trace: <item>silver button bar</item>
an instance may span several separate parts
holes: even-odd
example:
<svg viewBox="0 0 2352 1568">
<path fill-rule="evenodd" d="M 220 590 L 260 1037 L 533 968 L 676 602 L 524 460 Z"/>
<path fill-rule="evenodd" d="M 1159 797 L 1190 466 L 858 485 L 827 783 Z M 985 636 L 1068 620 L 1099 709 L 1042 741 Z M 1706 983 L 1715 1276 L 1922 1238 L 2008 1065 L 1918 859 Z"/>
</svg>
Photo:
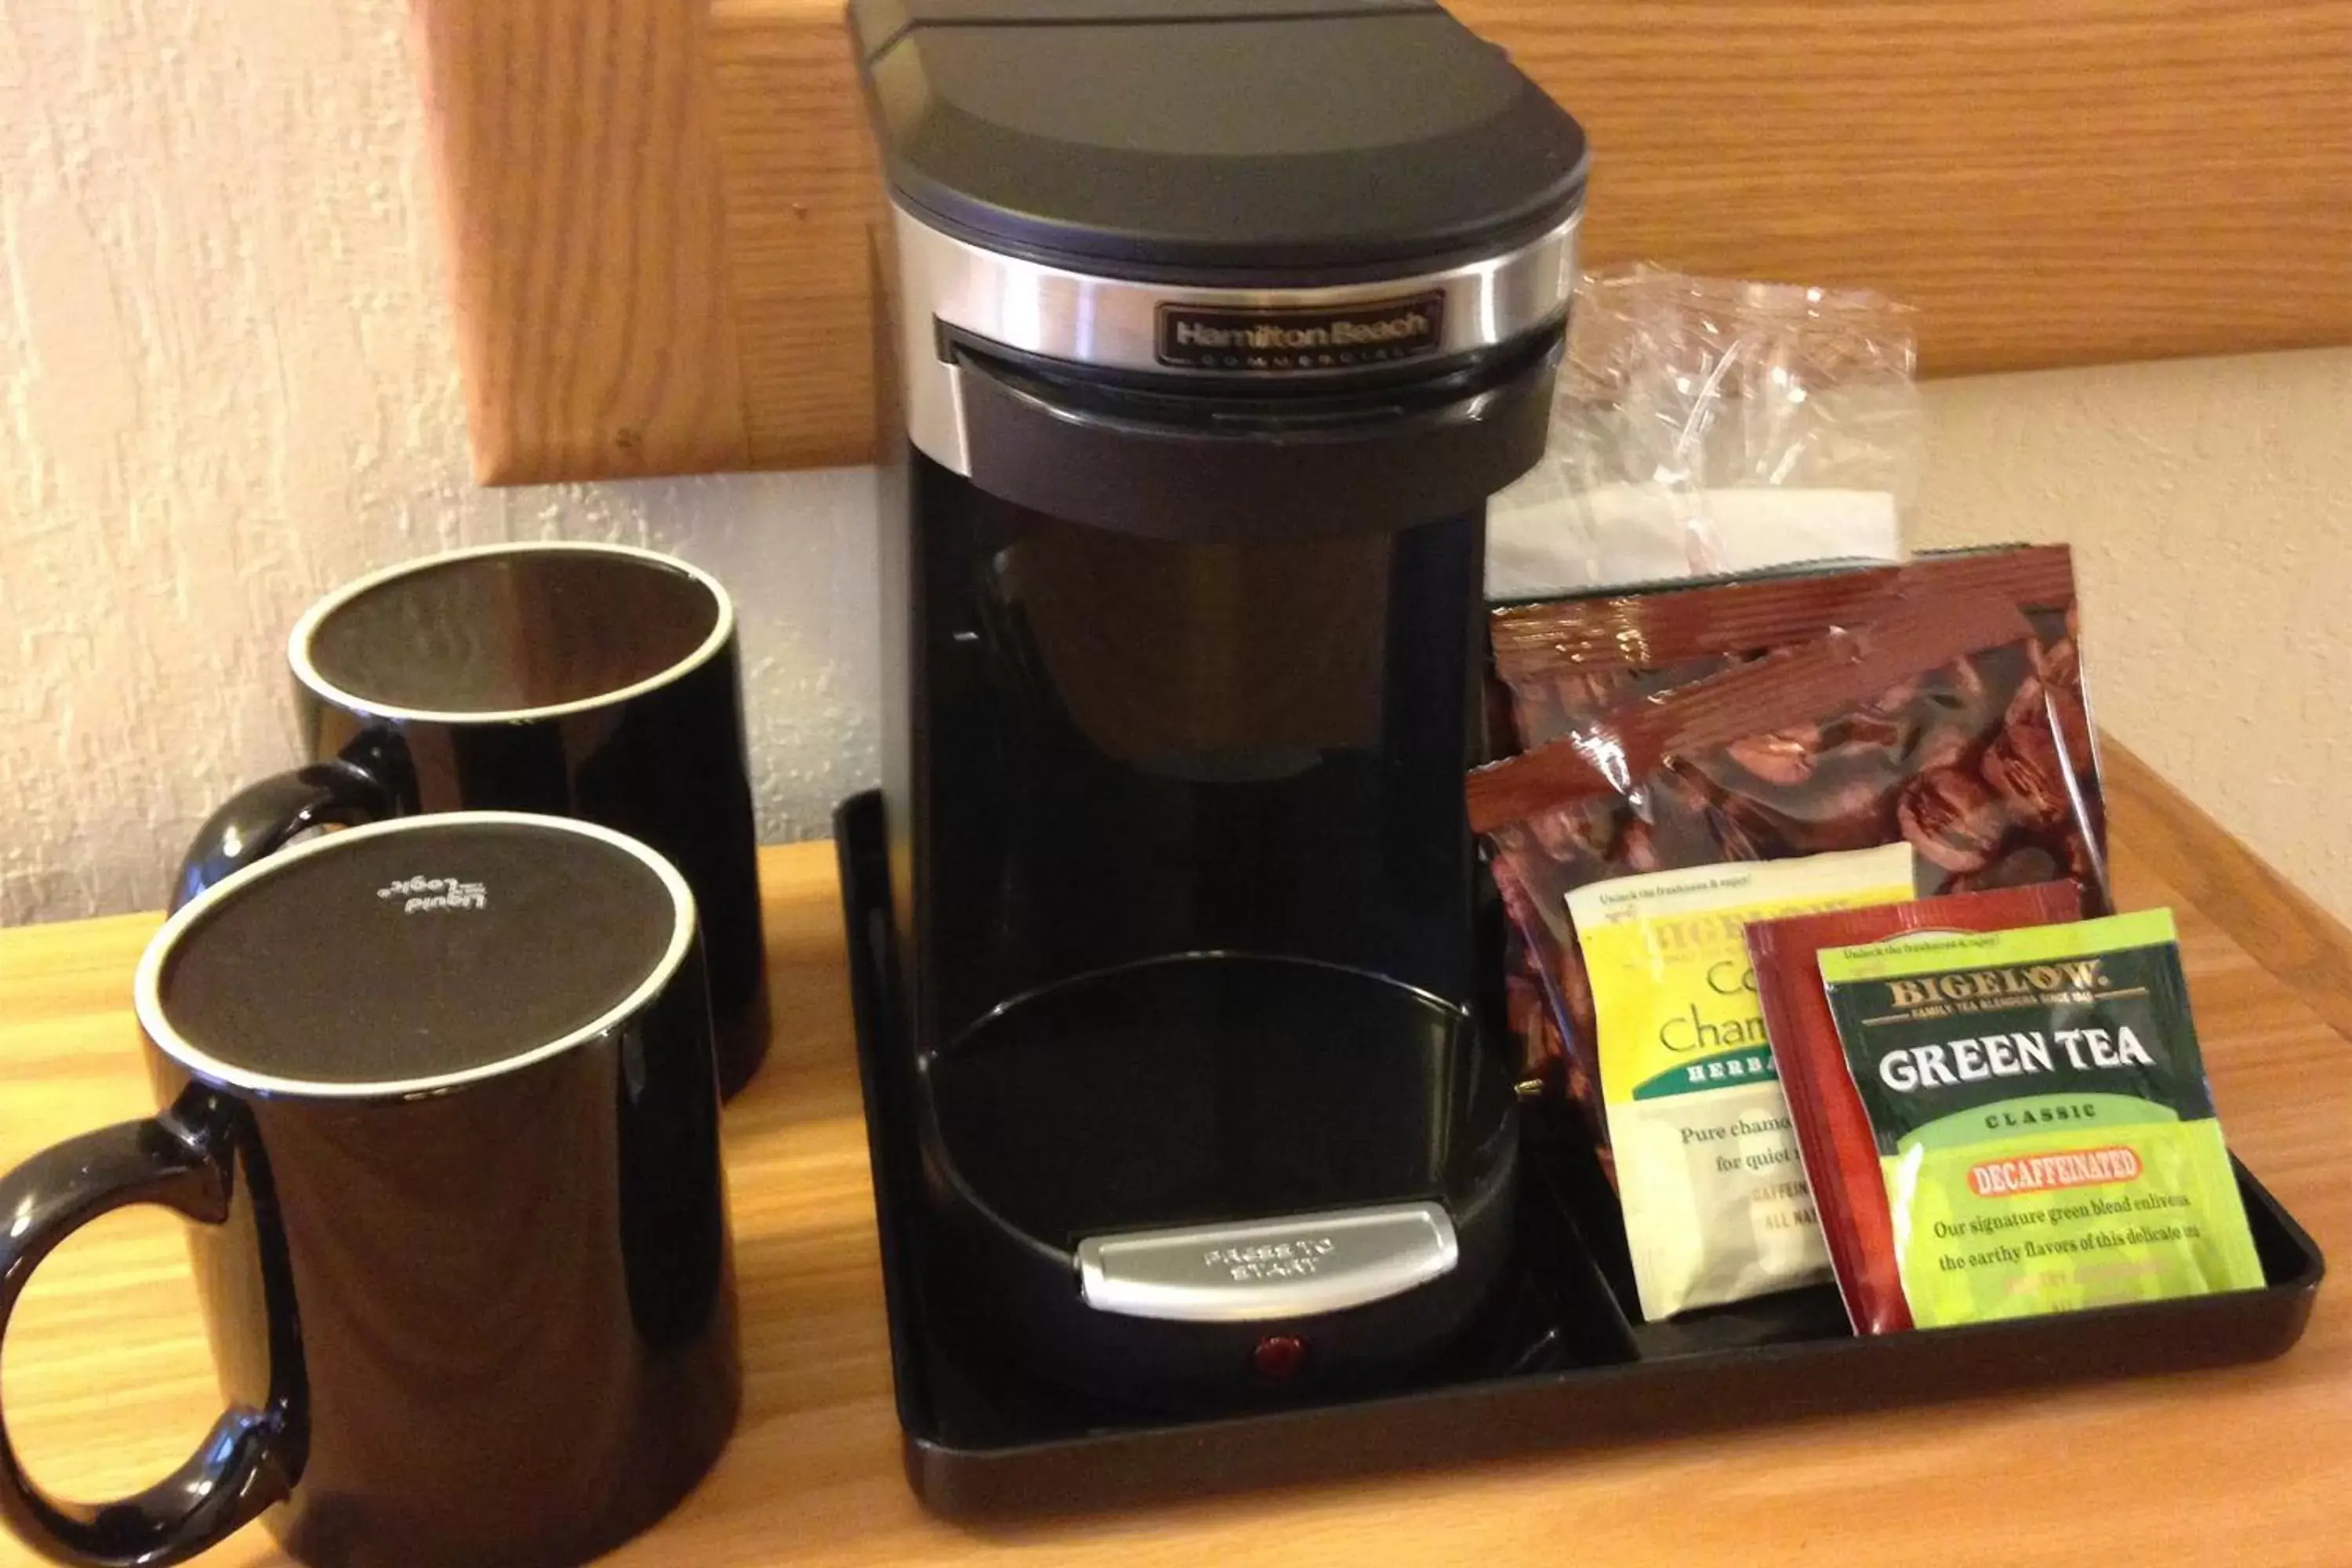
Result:
<svg viewBox="0 0 2352 1568">
<path fill-rule="evenodd" d="M 1460 1258 L 1454 1229 L 1442 1205 L 1420 1203 L 1276 1217 L 1233 1225 L 1136 1232 L 1087 1238 L 1076 1248 L 1082 1298 L 1096 1310 L 1129 1316 L 1198 1322 L 1272 1321 L 1332 1312 L 1399 1294 L 1450 1272 Z"/>
</svg>

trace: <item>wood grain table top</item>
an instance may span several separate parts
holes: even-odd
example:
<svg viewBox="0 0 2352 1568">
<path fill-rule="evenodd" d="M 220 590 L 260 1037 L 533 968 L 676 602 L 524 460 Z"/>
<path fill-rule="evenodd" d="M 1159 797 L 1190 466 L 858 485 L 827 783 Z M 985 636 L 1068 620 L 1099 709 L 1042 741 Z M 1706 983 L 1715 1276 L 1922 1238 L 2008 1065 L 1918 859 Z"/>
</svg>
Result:
<svg viewBox="0 0 2352 1568">
<path fill-rule="evenodd" d="M 1752 1428 L 1612 1448 L 1413 1471 L 1137 1511 L 971 1528 L 926 1516 L 902 1479 L 830 846 L 814 843 L 763 852 L 778 1037 L 769 1066 L 728 1113 L 726 1134 L 745 1318 L 746 1407 L 740 1431 L 714 1475 L 667 1521 L 607 1561 L 637 1568 L 981 1562 L 1225 1564 L 1404 1563 L 2352 1563 L 2352 1315 L 2341 1287 L 2323 1290 L 2306 1338 L 2284 1359 L 2259 1365 Z M 2352 1256 L 2352 1186 L 2340 1169 L 2352 1129 L 2352 1048 L 2326 1019 L 2352 1016 L 2352 940 L 2126 754 L 2109 756 L 2110 803 L 2123 902 L 2175 908 L 2218 1105 L 2233 1147 L 2329 1253 Z M 99 1499 L 134 1490 L 179 1463 L 208 1425 L 217 1403 L 176 1218 L 133 1209 L 105 1217 L 46 1263 L 26 1296 L 1 1363 L 13 1437 L 36 1477 L 65 1495 Z M 151 1110 L 129 1004 L 131 970 L 157 920 L 140 916 L 0 931 L 0 1161 L 10 1164 L 67 1134 Z M 199 1560 L 216 1568 L 285 1562 L 259 1527 Z M 0 1568 L 38 1561 L 0 1534 Z"/>
</svg>

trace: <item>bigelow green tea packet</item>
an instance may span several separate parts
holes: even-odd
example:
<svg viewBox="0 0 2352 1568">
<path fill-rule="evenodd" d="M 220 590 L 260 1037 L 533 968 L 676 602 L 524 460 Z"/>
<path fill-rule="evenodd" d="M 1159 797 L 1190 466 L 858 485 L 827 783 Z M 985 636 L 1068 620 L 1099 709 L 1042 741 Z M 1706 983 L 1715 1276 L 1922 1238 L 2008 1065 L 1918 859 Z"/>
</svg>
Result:
<svg viewBox="0 0 2352 1568">
<path fill-rule="evenodd" d="M 1872 1123 L 1890 1208 L 1902 1288 L 1916 1324 L 1930 1327 L 2259 1286 L 2264 1281 L 2208 1089 L 2168 910 L 1995 932 L 1923 936 L 1821 952 L 1821 972 L 1855 1088 Z"/>
<path fill-rule="evenodd" d="M 1586 884 L 1566 894 L 1591 985 L 1601 1094 L 1641 1309 L 1647 1319 L 1829 1280 L 1831 1264 L 1768 1037 L 1744 931 L 1749 921 L 1905 900 L 1914 896 L 1914 852 L 1900 844 L 1773 861 L 1733 862 L 1645 873 Z"/>
</svg>

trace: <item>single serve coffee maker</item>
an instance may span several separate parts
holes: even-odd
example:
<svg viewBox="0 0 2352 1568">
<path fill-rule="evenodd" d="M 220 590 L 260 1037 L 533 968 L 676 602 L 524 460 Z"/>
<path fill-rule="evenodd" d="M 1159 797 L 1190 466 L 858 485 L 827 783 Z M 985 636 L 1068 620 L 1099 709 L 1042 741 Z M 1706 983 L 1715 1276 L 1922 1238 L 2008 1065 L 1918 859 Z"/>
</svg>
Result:
<svg viewBox="0 0 2352 1568">
<path fill-rule="evenodd" d="M 1479 755 L 1484 505 L 1540 456 L 1572 280 L 1587 151 L 1579 126 L 1496 50 L 1422 0 L 851 0 L 850 25 L 888 192 L 874 243 L 881 430 L 887 917 L 852 937 L 887 942 L 889 980 L 862 1026 L 889 1041 L 867 1079 L 877 1142 L 910 1148 L 909 1215 L 884 1216 L 890 1268 L 920 1272 L 930 1318 L 1042 1384 L 1135 1407 L 1207 1411 L 1380 1387 L 1443 1353 L 1475 1321 L 1510 1263 L 1517 1132 L 1510 1063 L 1481 1023 L 1475 867 L 1462 778 Z"/>
</svg>

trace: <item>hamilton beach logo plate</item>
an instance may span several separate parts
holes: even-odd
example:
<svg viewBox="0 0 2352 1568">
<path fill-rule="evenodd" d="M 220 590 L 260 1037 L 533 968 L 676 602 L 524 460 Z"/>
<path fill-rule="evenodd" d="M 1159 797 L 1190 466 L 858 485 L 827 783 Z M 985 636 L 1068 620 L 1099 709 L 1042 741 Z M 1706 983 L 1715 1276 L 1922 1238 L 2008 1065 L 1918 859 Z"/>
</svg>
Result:
<svg viewBox="0 0 2352 1568">
<path fill-rule="evenodd" d="M 1157 358 L 1161 364 L 1176 368 L 1256 373 L 1298 373 L 1348 369 L 1420 357 L 1436 352 L 1443 343 L 1444 295 L 1433 292 L 1405 298 L 1366 301 L 1347 306 L 1243 310 L 1163 304 L 1158 310 Z"/>
</svg>

